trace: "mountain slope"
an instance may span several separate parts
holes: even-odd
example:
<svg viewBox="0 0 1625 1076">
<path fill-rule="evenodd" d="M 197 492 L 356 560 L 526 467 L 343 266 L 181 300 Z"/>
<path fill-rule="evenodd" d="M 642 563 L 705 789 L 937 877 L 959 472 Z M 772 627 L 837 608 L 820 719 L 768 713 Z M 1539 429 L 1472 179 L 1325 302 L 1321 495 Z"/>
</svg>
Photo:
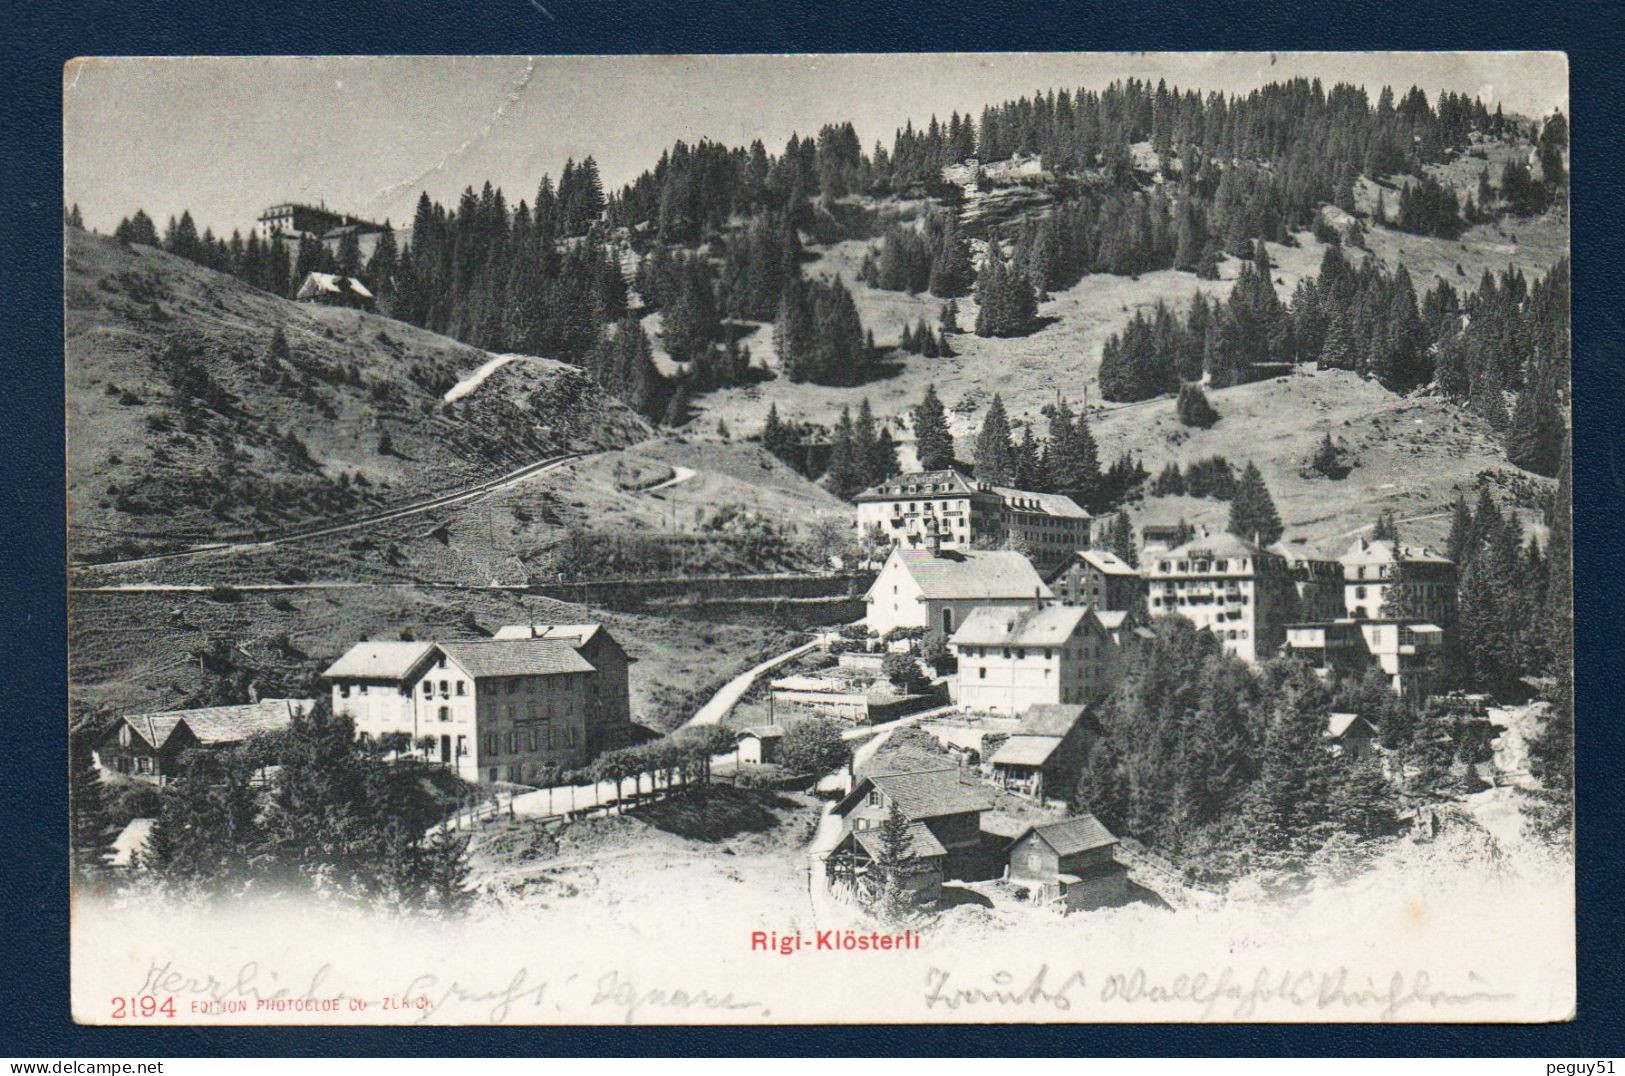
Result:
<svg viewBox="0 0 1625 1076">
<path fill-rule="evenodd" d="M 442 403 L 445 390 L 490 359 L 490 354 L 399 322 L 360 311 L 293 303 L 156 249 L 121 244 L 68 227 L 66 241 L 65 315 L 68 476 L 72 555 L 87 559 L 160 550 L 207 538 L 263 534 L 317 520 L 344 516 L 490 477 L 551 454 L 621 447 L 647 438 L 650 427 L 573 366 L 545 359 L 507 365 L 455 404 Z M 287 348 L 273 342 L 279 328 Z"/>
</svg>

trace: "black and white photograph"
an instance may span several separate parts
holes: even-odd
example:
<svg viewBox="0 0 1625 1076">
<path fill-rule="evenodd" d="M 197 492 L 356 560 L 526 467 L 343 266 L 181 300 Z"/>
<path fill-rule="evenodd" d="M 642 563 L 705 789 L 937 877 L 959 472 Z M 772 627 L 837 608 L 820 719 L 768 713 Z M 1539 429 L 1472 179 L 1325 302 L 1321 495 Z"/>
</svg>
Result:
<svg viewBox="0 0 1625 1076">
<path fill-rule="evenodd" d="M 80 58 L 62 69 L 72 1019 L 87 1025 L 705 1025 L 1163 1022 L 1540 1023 L 1573 1019 L 1576 998 L 1569 64 L 1561 52 L 1060 53 Z"/>
</svg>

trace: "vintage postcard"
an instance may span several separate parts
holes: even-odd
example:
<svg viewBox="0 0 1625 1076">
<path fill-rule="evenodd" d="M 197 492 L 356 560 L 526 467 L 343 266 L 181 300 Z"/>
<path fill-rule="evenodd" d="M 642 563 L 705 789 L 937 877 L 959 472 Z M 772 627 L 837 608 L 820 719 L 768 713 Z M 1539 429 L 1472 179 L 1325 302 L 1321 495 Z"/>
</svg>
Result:
<svg viewBox="0 0 1625 1076">
<path fill-rule="evenodd" d="M 1561 53 L 1073 54 L 79 59 L 63 69 L 73 1017 L 83 1024 L 733 1024 L 1166 1021 L 1545 1022 L 1575 1013 L 1568 67 Z"/>
</svg>

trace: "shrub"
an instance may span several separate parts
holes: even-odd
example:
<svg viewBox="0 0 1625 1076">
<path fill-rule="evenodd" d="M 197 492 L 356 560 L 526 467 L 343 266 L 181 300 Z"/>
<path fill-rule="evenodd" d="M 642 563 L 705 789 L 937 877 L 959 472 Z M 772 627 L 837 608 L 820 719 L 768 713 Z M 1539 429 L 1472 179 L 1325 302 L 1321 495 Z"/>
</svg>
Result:
<svg viewBox="0 0 1625 1076">
<path fill-rule="evenodd" d="M 211 587 L 208 593 L 209 598 L 214 601 L 224 603 L 234 603 L 242 601 L 242 592 L 228 584 L 218 584 Z"/>
<path fill-rule="evenodd" d="M 780 742 L 779 752 L 780 764 L 789 772 L 821 775 L 829 772 L 844 764 L 848 756 L 847 746 L 841 735 L 843 726 L 832 718 L 812 717 L 788 725 Z"/>
<path fill-rule="evenodd" d="M 918 676 L 918 668 L 916 660 L 910 655 L 898 653 L 888 653 L 882 661 L 882 674 L 894 684 L 903 685 Z"/>
</svg>

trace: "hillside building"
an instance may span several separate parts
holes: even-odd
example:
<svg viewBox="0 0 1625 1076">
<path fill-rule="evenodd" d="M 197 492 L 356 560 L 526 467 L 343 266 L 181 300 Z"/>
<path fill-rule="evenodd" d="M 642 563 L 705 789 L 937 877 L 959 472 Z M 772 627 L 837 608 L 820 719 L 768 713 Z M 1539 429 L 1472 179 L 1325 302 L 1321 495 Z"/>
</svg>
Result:
<svg viewBox="0 0 1625 1076">
<path fill-rule="evenodd" d="M 1190 618 L 1198 628 L 1210 629 L 1226 650 L 1249 662 L 1260 662 L 1274 655 L 1286 640 L 1286 628 L 1296 602 L 1296 590 L 1286 557 L 1227 533 L 1198 537 L 1173 549 L 1156 551 L 1146 562 L 1149 613 L 1153 616 L 1177 614 Z"/>
<path fill-rule="evenodd" d="M 1359 620 L 1370 620 L 1390 616 L 1413 617 L 1439 624 L 1455 624 L 1457 597 L 1457 571 L 1452 561 L 1428 548 L 1383 540 L 1372 541 L 1362 537 L 1355 541 L 1341 559 L 1344 585 L 1344 615 Z M 1402 587 L 1399 609 L 1386 606 L 1395 586 Z"/>
<path fill-rule="evenodd" d="M 595 673 L 588 683 L 586 735 L 588 756 L 593 757 L 607 750 L 630 745 L 636 741 L 637 728 L 633 725 L 630 707 L 629 669 L 635 661 L 605 626 L 594 623 L 560 624 L 527 623 L 500 627 L 493 636 L 493 640 L 540 639 L 567 642 L 593 666 Z"/>
<path fill-rule="evenodd" d="M 375 304 L 375 296 L 359 279 L 330 273 L 312 271 L 306 274 L 295 294 L 296 301 L 318 303 L 326 305 L 371 309 Z"/>
<path fill-rule="evenodd" d="M 956 702 L 966 710 L 1019 716 L 1040 705 L 1075 705 L 1093 702 L 1110 691 L 1120 659 L 1117 643 L 1091 608 L 1082 606 L 1045 605 L 1025 608 L 980 608 L 949 639 L 958 661 Z"/>
<path fill-rule="evenodd" d="M 981 482 L 951 469 L 902 475 L 857 495 L 857 525 L 863 535 L 877 530 L 895 545 L 908 549 L 965 550 L 1009 543 L 1023 548 L 1040 568 L 1054 568 L 1072 551 L 1089 545 L 1090 515 L 1065 495 L 1033 492 Z"/>
<path fill-rule="evenodd" d="M 1395 693 L 1412 705 L 1420 706 L 1434 693 L 1441 670 L 1445 639 L 1444 629 L 1430 622 L 1411 619 L 1359 620 L 1344 618 L 1332 621 L 1288 625 L 1286 652 L 1307 662 L 1321 677 L 1356 677 L 1373 666 L 1382 670 Z"/>
<path fill-rule="evenodd" d="M 221 749 L 240 745 L 255 736 L 287 729 L 295 716 L 308 710 L 309 700 L 283 699 L 263 699 L 254 703 L 126 715 L 100 737 L 93 750 L 99 766 L 108 771 L 160 783 L 176 775 L 181 755 L 188 750 Z"/>
<path fill-rule="evenodd" d="M 1086 814 L 1028 827 L 1010 843 L 1007 853 L 1007 877 L 1011 882 L 1036 888 L 1035 901 L 1043 905 L 1058 904 L 1069 912 L 1121 905 L 1133 899 L 1126 866 L 1116 861 L 1114 850 L 1119 840 L 1091 814 Z"/>
<path fill-rule="evenodd" d="M 1315 556 L 1305 551 L 1292 549 L 1281 542 L 1268 548 L 1285 558 L 1292 581 L 1295 599 L 1292 617 L 1299 621 L 1315 621 L 1332 620 L 1344 616 L 1344 568 L 1338 560 Z"/>
<path fill-rule="evenodd" d="M 877 855 L 880 831 L 895 804 L 909 824 L 914 854 L 932 867 L 938 879 L 976 879 L 989 873 L 982 850 L 981 813 L 993 807 L 995 798 L 987 788 L 963 782 L 956 769 L 935 769 L 916 772 L 878 774 L 861 778 L 851 792 L 836 804 L 832 812 L 841 819 L 845 832 L 831 859 L 831 870 L 836 870 L 836 860 L 847 859 L 846 868 L 860 874 Z"/>
<path fill-rule="evenodd" d="M 406 733 L 415 747 L 469 781 L 535 783 L 548 766 L 578 767 L 592 757 L 592 744 L 606 742 L 610 734 L 601 727 L 606 712 L 618 711 L 619 704 L 603 704 L 604 684 L 599 683 L 599 702 L 595 704 L 592 686 L 599 673 L 571 640 L 545 638 L 432 642 L 363 642 L 355 645 L 323 673 L 331 685 L 334 712 L 350 714 L 360 737 L 374 739 L 390 733 Z"/>
<path fill-rule="evenodd" d="M 982 607 L 1027 607 L 1052 595 L 1026 556 L 1012 550 L 931 550 L 894 547 L 865 596 L 867 628 L 883 635 L 898 627 L 940 631 L 946 636 L 952 636 L 973 610 Z"/>
<path fill-rule="evenodd" d="M 371 258 L 387 227 L 351 215 L 301 203 L 283 203 L 269 207 L 260 214 L 255 229 L 262 243 L 280 241 L 296 246 L 302 239 L 319 240 L 328 251 L 336 256 L 346 236 L 354 235 L 363 262 Z"/>
<path fill-rule="evenodd" d="M 990 761 L 996 780 L 1005 789 L 1042 800 L 1046 797 L 1070 799 L 1096 731 L 1085 706 L 1042 704 L 1029 708 L 1015 732 L 996 749 Z"/>
<path fill-rule="evenodd" d="M 1080 550 L 1072 553 L 1045 579 L 1055 597 L 1066 605 L 1091 605 L 1098 610 L 1136 610 L 1144 607 L 1145 584 L 1139 570 L 1107 550 Z"/>
</svg>

